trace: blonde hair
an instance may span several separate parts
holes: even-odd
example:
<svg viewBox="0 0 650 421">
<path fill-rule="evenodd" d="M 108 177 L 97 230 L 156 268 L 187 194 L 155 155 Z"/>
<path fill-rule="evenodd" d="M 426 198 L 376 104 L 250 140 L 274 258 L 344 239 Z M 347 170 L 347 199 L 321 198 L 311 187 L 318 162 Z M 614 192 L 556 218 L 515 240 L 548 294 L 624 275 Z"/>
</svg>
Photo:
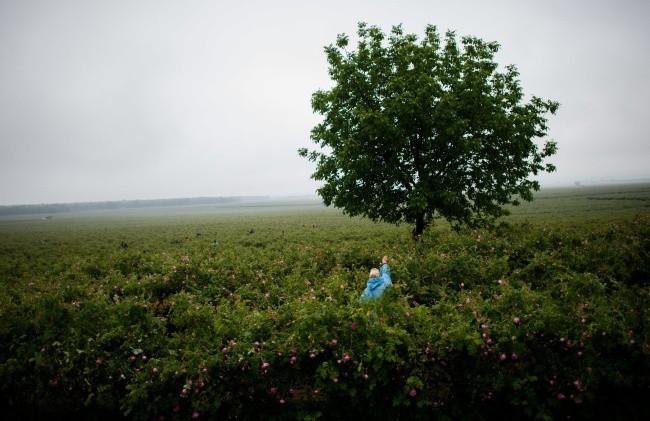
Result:
<svg viewBox="0 0 650 421">
<path fill-rule="evenodd" d="M 380 275 L 380 273 L 378 269 L 376 268 L 374 268 L 370 270 L 369 276 L 372 278 L 378 278 Z"/>
</svg>

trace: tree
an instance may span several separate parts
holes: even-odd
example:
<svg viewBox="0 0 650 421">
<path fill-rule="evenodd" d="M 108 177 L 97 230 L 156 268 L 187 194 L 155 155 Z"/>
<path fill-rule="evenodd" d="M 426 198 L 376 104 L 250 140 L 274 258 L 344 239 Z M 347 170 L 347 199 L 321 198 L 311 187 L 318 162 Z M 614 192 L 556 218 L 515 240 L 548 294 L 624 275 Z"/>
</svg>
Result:
<svg viewBox="0 0 650 421">
<path fill-rule="evenodd" d="M 540 183 L 529 178 L 543 171 L 554 171 L 556 167 L 543 161 L 556 152 L 556 142 L 547 140 L 542 146 L 535 142 L 547 135 L 547 112 L 554 114 L 560 104 L 534 97 L 525 102 L 516 67 L 510 64 L 501 72 L 493 59 L 500 45 L 473 37 L 463 37 L 459 45 L 454 31 L 448 31 L 443 42 L 435 26 L 427 26 L 422 41 L 414 34 L 404 34 L 401 25 L 393 27 L 388 37 L 377 27 L 359 23 L 358 28 L 358 47 L 355 52 L 348 49 L 349 37 L 344 34 L 337 36 L 336 44 L 325 47 L 333 88 L 314 92 L 311 99 L 313 111 L 324 116 L 323 121 L 311 130 L 311 139 L 320 149 L 310 151 L 302 147 L 298 154 L 317 164 L 312 179 L 325 182 L 317 191 L 327 206 L 332 204 L 351 216 L 362 215 L 376 221 L 415 224 L 413 234 L 419 236 L 434 218 L 443 217 L 455 227 L 484 225 L 509 212 L 504 205 L 518 205 L 520 200 L 531 201 Z"/>
</svg>

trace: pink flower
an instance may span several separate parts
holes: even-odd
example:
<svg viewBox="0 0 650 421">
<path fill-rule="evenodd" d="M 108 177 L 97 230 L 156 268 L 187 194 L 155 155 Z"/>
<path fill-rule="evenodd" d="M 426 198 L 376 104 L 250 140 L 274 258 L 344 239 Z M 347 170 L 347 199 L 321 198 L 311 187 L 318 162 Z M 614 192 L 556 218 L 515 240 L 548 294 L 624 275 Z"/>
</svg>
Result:
<svg viewBox="0 0 650 421">
<path fill-rule="evenodd" d="M 331 342 L 332 345 L 335 346 L 337 345 L 337 340 L 335 339 L 334 338 Z"/>
<path fill-rule="evenodd" d="M 357 328 L 357 324 L 354 322 L 352 322 L 350 326 L 351 331 L 352 330 L 356 330 Z"/>
<path fill-rule="evenodd" d="M 268 369 L 270 365 L 269 363 L 265 362 L 261 365 L 262 370 L 263 369 Z"/>
<path fill-rule="evenodd" d="M 515 325 L 519 325 L 520 324 L 520 320 L 519 317 L 515 317 L 513 320 L 513 321 Z"/>
<path fill-rule="evenodd" d="M 417 393 L 416 389 L 411 389 L 409 392 L 409 396 L 411 397 L 415 397 L 417 394 Z"/>
<path fill-rule="evenodd" d="M 519 356 L 518 358 L 518 354 L 514 353 L 512 353 L 511 358 L 511 359 L 515 361 L 518 360 Z"/>
<path fill-rule="evenodd" d="M 147 360 L 147 356 L 145 355 L 143 355 L 142 358 L 143 361 L 146 361 Z"/>
<path fill-rule="evenodd" d="M 316 354 L 315 353 L 311 353 L 309 357 L 312 359 L 316 358 Z"/>
<path fill-rule="evenodd" d="M 465 303 L 469 304 L 471 302 L 470 298 L 466 298 L 465 301 Z"/>
<path fill-rule="evenodd" d="M 565 396 L 563 393 L 559 393 L 557 396 L 557 399 L 563 401 L 561 400 L 565 400 L 566 397 Z"/>
<path fill-rule="evenodd" d="M 348 354 L 345 354 L 343 358 L 344 363 L 345 362 L 348 362 L 351 358 Z"/>
<path fill-rule="evenodd" d="M 292 358 L 291 356 L 290 363 L 293 364 L 297 362 L 297 359 L 294 355 Z"/>
<path fill-rule="evenodd" d="M 152 370 L 153 373 L 157 373 L 158 371 L 159 370 L 155 367 L 153 367 Z"/>
<path fill-rule="evenodd" d="M 507 355 L 504 353 L 500 355 L 500 360 L 503 361 L 507 360 Z"/>
<path fill-rule="evenodd" d="M 409 313 L 408 311 L 404 313 L 405 317 L 410 317 L 411 316 L 410 311 Z"/>
<path fill-rule="evenodd" d="M 198 419 L 200 417 L 200 413 L 198 411 L 194 411 L 192 414 L 192 419 Z"/>
</svg>

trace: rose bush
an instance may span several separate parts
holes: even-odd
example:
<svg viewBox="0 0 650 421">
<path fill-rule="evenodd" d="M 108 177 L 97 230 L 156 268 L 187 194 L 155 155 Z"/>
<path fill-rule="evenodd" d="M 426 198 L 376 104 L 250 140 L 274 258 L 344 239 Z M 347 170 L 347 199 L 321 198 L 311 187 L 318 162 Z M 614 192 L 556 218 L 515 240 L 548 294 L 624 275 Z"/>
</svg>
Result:
<svg viewBox="0 0 650 421">
<path fill-rule="evenodd" d="M 0 291 L 0 391 L 3 415 L 8 418 L 123 417 L 131 419 L 244 418 L 476 418 L 643 418 L 649 412 L 643 398 L 649 393 L 648 282 L 649 218 L 560 227 L 526 224 L 502 225 L 496 229 L 453 232 L 443 227 L 429 230 L 418 242 L 412 242 L 408 230 L 307 212 L 286 220 L 273 216 L 211 222 L 202 220 L 91 230 L 96 240 L 79 243 L 63 231 L 38 232 L 43 242 L 14 239 L 10 249 L 4 242 L 3 287 Z M 378 300 L 363 304 L 358 301 L 369 270 L 384 253 L 391 256 L 394 285 Z M 184 238 L 180 233 L 201 223 L 201 238 Z M 126 235 L 130 248 L 109 247 L 111 239 Z M 54 252 L 62 242 L 69 245 L 67 253 Z M 246 233 L 254 223 L 255 234 Z"/>
</svg>

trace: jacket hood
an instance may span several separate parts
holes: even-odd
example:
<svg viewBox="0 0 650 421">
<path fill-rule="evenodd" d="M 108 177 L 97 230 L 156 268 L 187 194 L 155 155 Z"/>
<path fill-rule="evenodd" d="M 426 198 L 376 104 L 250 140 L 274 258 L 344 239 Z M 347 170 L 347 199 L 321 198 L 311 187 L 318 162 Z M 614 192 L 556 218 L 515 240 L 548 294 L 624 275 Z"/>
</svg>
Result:
<svg viewBox="0 0 650 421">
<path fill-rule="evenodd" d="M 369 290 L 373 290 L 383 284 L 383 279 L 381 278 L 370 278 L 367 283 L 367 287 Z"/>
</svg>

